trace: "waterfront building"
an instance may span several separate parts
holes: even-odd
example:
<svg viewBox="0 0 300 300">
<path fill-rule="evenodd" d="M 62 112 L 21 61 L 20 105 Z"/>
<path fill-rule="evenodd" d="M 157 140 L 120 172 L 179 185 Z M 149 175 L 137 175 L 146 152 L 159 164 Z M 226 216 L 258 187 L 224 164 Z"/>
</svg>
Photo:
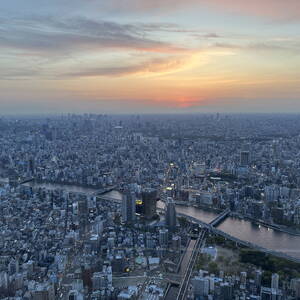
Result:
<svg viewBox="0 0 300 300">
<path fill-rule="evenodd" d="M 126 191 L 122 196 L 122 221 L 125 223 L 131 223 L 135 220 L 136 206 L 136 198 L 134 192 L 128 191 Z"/>
<path fill-rule="evenodd" d="M 142 203 L 143 207 L 142 214 L 148 219 L 152 219 L 156 214 L 157 193 L 157 192 L 155 189 L 149 188 L 147 188 L 143 190 L 141 194 L 142 199 Z"/>
<path fill-rule="evenodd" d="M 169 197 L 167 200 L 166 209 L 166 224 L 167 228 L 171 231 L 175 231 L 177 223 L 177 217 L 176 212 L 175 203 L 172 198 Z"/>
</svg>

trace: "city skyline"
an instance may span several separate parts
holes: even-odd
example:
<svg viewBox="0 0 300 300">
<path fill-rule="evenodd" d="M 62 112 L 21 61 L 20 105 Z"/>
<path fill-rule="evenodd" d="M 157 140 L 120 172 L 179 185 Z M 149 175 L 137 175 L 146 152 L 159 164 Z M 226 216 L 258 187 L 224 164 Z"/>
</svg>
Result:
<svg viewBox="0 0 300 300">
<path fill-rule="evenodd" d="M 0 118 L 0 125 L 0 298 L 19 300 L 200 300 L 270 300 L 300 300 L 300 181 L 299 177 L 300 161 L 300 118 L 296 115 L 227 115 L 221 114 L 201 115 L 139 115 L 68 114 L 57 117 L 40 117 Z"/>
<path fill-rule="evenodd" d="M 271 0 L 249 2 L 236 0 L 220 1 L 177 1 L 173 0 L 163 1 L 132 0 L 116 1 L 90 1 L 76 0 L 71 2 L 54 0 L 50 2 L 31 0 L 26 2 L 13 0 L 2 4 L 0 15 L 0 87 L 1 91 L 0 104 L 1 114 L 58 113 L 74 112 L 117 113 L 168 113 L 223 112 L 227 113 L 250 112 L 300 112 L 300 61 L 299 57 L 300 41 L 300 3 L 295 0 L 283 1 Z"/>
</svg>

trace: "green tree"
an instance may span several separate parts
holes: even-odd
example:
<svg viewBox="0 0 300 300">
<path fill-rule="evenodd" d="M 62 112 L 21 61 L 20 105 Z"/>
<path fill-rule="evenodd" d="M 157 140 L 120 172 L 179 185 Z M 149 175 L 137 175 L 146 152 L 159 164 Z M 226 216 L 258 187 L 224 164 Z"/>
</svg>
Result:
<svg viewBox="0 0 300 300">
<path fill-rule="evenodd" d="M 218 266 L 216 262 L 210 262 L 208 266 L 208 269 L 209 273 L 217 274 L 219 271 L 219 270 Z"/>
</svg>

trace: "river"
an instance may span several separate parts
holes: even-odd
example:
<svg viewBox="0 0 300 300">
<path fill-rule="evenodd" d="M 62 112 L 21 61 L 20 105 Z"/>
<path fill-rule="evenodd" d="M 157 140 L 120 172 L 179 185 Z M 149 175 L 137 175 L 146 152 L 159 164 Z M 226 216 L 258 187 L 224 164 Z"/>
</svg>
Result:
<svg viewBox="0 0 300 300">
<path fill-rule="evenodd" d="M 274 251 L 286 253 L 286 254 L 300 259 L 300 236 L 292 235 L 252 223 L 251 221 L 238 219 L 238 218 L 229 217 L 216 228 L 239 239 L 250 242 L 257 245 Z M 209 212 L 199 208 L 178 205 L 176 208 L 177 212 L 196 218 L 204 222 L 208 223 L 218 216 L 218 214 L 213 212 Z M 72 192 L 93 193 L 97 190 L 94 189 L 69 185 L 55 184 L 39 184 L 32 182 L 26 183 L 26 185 L 43 187 L 49 189 L 63 189 Z M 112 191 L 104 195 L 117 200 L 120 201 L 123 195 L 117 191 Z M 163 208 L 165 203 L 159 201 L 158 203 L 158 207 Z"/>
<path fill-rule="evenodd" d="M 22 185 L 27 186 L 44 188 L 48 190 L 56 190 L 58 189 L 63 190 L 69 192 L 79 193 L 90 194 L 90 195 L 95 194 L 96 191 L 97 193 L 97 189 L 88 187 L 83 187 L 75 185 L 60 184 L 50 183 L 39 183 L 32 181 L 31 181 L 24 184 Z"/>
<path fill-rule="evenodd" d="M 279 252 L 285 253 L 290 256 L 300 258 L 300 236 L 293 235 L 269 228 L 264 226 L 258 225 L 246 220 L 230 217 L 222 223 L 216 228 L 231 235 L 242 240 L 245 240 L 265 248 L 273 250 Z"/>
</svg>

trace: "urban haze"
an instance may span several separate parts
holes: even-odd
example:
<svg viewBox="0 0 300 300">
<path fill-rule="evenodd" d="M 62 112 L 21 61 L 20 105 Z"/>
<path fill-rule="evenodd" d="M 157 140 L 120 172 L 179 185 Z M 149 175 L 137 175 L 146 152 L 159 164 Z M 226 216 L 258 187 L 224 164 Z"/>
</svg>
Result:
<svg viewBox="0 0 300 300">
<path fill-rule="evenodd" d="M 13 0 L 0 2 L 0 300 L 300 300 L 300 0 Z"/>
</svg>

